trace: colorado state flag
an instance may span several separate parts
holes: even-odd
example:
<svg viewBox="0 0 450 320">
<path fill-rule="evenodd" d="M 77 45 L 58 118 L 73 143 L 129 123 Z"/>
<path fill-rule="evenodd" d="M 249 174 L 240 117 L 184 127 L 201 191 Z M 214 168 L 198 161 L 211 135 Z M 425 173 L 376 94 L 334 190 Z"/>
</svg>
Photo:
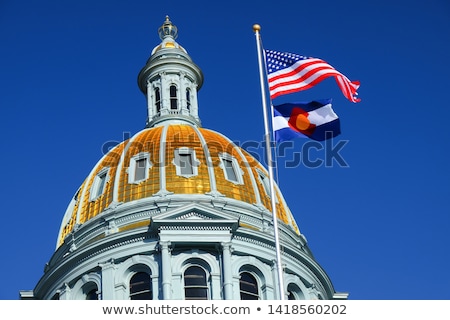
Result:
<svg viewBox="0 0 450 320">
<path fill-rule="evenodd" d="M 275 140 L 279 142 L 296 138 L 310 138 L 314 140 L 322 141 L 336 136 L 340 134 L 340 121 L 338 117 L 334 112 L 331 106 L 331 99 L 325 99 L 309 102 L 287 103 L 275 106 L 273 106 L 273 128 L 275 135 Z"/>
</svg>

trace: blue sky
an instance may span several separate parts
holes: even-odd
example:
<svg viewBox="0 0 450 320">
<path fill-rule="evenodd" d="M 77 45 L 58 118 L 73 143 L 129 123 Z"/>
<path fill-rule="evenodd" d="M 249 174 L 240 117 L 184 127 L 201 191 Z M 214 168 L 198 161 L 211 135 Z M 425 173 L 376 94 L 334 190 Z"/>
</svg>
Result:
<svg viewBox="0 0 450 320">
<path fill-rule="evenodd" d="M 205 82 L 199 93 L 199 112 L 203 126 L 223 133 L 234 141 L 261 141 L 264 133 L 255 37 L 251 26 L 260 23 L 264 48 L 322 58 L 353 80 L 360 80 L 360 103 L 354 104 L 345 99 L 333 79 L 327 79 L 312 89 L 278 98 L 280 102 L 332 98 L 334 111 L 340 116 L 342 133 L 333 143 L 347 141 L 340 154 L 349 166 L 320 166 L 314 169 L 301 164 L 287 169 L 286 164 L 299 154 L 306 141 L 297 139 L 284 157 L 279 157 L 279 185 L 316 258 L 329 275 L 337 291 L 350 292 L 349 299 L 450 299 L 449 252 L 450 209 L 449 130 L 450 109 L 446 104 L 450 82 L 450 4 L 446 0 L 348 1 L 319 0 L 315 1 L 188 1 L 22 1 L 2 0 L 0 4 L 0 123 L 3 137 L 1 162 L 2 174 L 0 240 L 1 274 L 0 299 L 17 299 L 19 290 L 34 288 L 54 250 L 60 223 L 70 199 L 102 154 L 102 145 L 111 141 L 122 141 L 124 132 L 136 133 L 145 126 L 146 100 L 137 87 L 137 75 L 159 40 L 157 30 L 167 14 L 179 30 L 178 40 L 204 72 Z M 325 156 L 323 150 L 315 150 L 309 157 L 319 160 Z"/>
</svg>

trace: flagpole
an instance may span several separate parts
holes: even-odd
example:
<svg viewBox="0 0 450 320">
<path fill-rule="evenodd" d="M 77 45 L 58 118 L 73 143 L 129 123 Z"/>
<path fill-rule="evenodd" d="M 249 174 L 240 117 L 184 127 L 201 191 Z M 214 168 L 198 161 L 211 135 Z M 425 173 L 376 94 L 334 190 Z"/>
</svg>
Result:
<svg viewBox="0 0 450 320">
<path fill-rule="evenodd" d="M 270 189 L 270 193 L 272 212 L 276 253 L 277 270 L 278 280 L 278 291 L 280 300 L 285 300 L 284 289 L 283 272 L 281 260 L 280 248 L 278 230 L 278 218 L 276 212 L 276 198 L 274 184 L 274 180 L 273 167 L 274 163 L 272 159 L 271 137 L 268 118 L 268 113 L 266 97 L 264 74 L 262 53 L 260 31 L 261 27 L 257 24 L 252 26 L 255 33 L 257 46 L 261 89 L 263 110 L 265 131 L 265 137 L 267 157 L 269 173 Z"/>
</svg>

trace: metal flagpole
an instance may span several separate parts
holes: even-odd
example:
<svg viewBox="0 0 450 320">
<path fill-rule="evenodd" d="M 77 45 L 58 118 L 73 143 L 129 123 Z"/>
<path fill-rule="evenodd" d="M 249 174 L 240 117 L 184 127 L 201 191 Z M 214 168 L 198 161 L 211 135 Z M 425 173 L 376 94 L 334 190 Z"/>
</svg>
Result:
<svg viewBox="0 0 450 320">
<path fill-rule="evenodd" d="M 280 300 L 285 300 L 284 289 L 283 273 L 280 250 L 278 230 L 278 220 L 276 212 L 276 203 L 274 183 L 273 164 L 272 158 L 271 137 L 271 132 L 269 126 L 265 86 L 263 64 L 260 31 L 261 27 L 257 23 L 252 27 L 255 33 L 257 46 L 260 77 L 260 81 L 262 98 L 265 132 L 265 137 L 267 157 L 269 173 L 270 189 L 272 212 L 276 253 L 276 257 L 277 267 L 279 296 Z"/>
</svg>

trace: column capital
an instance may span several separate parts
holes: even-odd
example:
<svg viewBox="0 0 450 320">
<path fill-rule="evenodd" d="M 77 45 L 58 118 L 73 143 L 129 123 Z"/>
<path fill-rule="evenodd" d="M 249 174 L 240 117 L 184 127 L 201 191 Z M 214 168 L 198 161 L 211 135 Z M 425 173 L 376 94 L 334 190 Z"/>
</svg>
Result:
<svg viewBox="0 0 450 320">
<path fill-rule="evenodd" d="M 102 262 L 98 263 L 98 266 L 103 270 L 105 270 L 110 268 L 114 268 L 116 267 L 115 262 L 113 258 L 111 258 L 111 259 L 104 262 Z"/>
<path fill-rule="evenodd" d="M 223 251 L 224 250 L 230 250 L 228 251 L 233 252 L 233 250 L 232 243 L 230 242 L 221 242 L 220 245 Z"/>
<path fill-rule="evenodd" d="M 161 240 L 158 242 L 157 249 L 160 250 L 169 250 L 171 249 L 171 245 L 172 245 L 171 241 L 167 240 Z"/>
</svg>

